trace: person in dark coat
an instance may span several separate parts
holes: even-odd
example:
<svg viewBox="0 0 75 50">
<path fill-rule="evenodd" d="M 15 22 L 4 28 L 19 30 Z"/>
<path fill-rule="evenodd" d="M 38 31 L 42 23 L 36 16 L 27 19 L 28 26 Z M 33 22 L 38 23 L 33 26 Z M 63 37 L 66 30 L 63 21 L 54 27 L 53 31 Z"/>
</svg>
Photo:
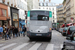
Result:
<svg viewBox="0 0 75 50">
<path fill-rule="evenodd" d="M 16 36 L 17 38 L 18 36 L 18 29 L 19 28 L 15 27 L 14 32 Z"/>
<path fill-rule="evenodd" d="M 24 36 L 25 36 L 26 28 L 24 25 L 22 31 L 24 32 L 23 35 Z"/>
<path fill-rule="evenodd" d="M 10 30 L 9 26 L 8 28 L 7 26 L 7 40 L 8 38 L 11 39 L 11 37 L 10 34 L 11 36 Z"/>
<path fill-rule="evenodd" d="M 13 25 L 12 29 L 13 35 L 13 39 L 15 36 L 15 27 Z"/>
</svg>

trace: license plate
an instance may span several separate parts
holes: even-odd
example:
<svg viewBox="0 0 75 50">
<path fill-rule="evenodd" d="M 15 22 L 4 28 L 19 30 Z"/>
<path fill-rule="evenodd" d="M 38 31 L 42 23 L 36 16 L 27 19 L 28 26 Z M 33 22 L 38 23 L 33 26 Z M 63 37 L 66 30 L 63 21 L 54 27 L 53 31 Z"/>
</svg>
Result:
<svg viewBox="0 0 75 50">
<path fill-rule="evenodd" d="M 42 34 L 36 34 L 36 36 L 42 36 Z"/>
</svg>

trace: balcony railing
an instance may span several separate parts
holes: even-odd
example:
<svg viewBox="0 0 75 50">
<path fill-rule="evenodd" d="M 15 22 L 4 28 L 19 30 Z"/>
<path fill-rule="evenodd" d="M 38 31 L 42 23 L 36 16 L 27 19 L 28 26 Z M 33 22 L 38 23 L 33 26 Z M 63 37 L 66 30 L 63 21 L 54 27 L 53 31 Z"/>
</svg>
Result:
<svg viewBox="0 0 75 50">
<path fill-rule="evenodd" d="M 71 12 L 70 12 L 66 14 L 67 18 L 69 16 L 71 16 Z"/>
<path fill-rule="evenodd" d="M 71 6 L 70 5 L 66 7 L 66 11 L 70 10 Z"/>
</svg>

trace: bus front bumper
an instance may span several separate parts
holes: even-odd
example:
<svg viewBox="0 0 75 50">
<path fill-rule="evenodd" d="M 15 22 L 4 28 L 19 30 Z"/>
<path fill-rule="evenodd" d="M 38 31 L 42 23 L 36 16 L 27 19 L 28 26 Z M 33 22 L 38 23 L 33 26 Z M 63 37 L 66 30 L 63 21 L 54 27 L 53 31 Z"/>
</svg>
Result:
<svg viewBox="0 0 75 50">
<path fill-rule="evenodd" d="M 51 38 L 52 34 L 51 36 L 52 32 L 44 33 L 33 33 L 29 31 L 27 31 L 27 36 L 30 37 L 47 37 Z"/>
</svg>

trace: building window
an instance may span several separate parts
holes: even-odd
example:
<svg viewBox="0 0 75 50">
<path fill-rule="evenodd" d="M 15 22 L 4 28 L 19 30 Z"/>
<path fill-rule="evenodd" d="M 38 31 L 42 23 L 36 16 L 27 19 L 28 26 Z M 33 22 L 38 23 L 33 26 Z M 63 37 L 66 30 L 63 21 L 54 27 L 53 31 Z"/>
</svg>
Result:
<svg viewBox="0 0 75 50">
<path fill-rule="evenodd" d="M 4 16 L 8 16 L 5 14 L 7 14 L 5 9 L 1 9 L 1 15 Z"/>
<path fill-rule="evenodd" d="M 48 3 L 46 3 L 46 6 L 48 6 Z"/>
<path fill-rule="evenodd" d="M 48 8 L 47 7 L 47 9 L 48 9 Z"/>
<path fill-rule="evenodd" d="M 53 14 L 54 16 L 54 11 Z"/>
<path fill-rule="evenodd" d="M 53 17 L 54 19 L 54 16 Z"/>
<path fill-rule="evenodd" d="M 51 10 L 50 7 L 49 10 Z"/>
<path fill-rule="evenodd" d="M 54 19 L 53 22 L 54 24 Z"/>
<path fill-rule="evenodd" d="M 54 8 L 53 9 L 54 11 Z"/>
<path fill-rule="evenodd" d="M 40 4 L 39 2 L 39 6 L 42 6 Z"/>
<path fill-rule="evenodd" d="M 40 9 L 40 8 L 39 7 L 39 9 Z"/>
<path fill-rule="evenodd" d="M 44 7 L 44 3 L 42 3 L 43 5 Z"/>
<path fill-rule="evenodd" d="M 5 3 L 5 0 L 2 0 L 3 3 Z"/>
<path fill-rule="evenodd" d="M 44 8 L 43 7 L 43 9 L 44 9 Z"/>
</svg>

